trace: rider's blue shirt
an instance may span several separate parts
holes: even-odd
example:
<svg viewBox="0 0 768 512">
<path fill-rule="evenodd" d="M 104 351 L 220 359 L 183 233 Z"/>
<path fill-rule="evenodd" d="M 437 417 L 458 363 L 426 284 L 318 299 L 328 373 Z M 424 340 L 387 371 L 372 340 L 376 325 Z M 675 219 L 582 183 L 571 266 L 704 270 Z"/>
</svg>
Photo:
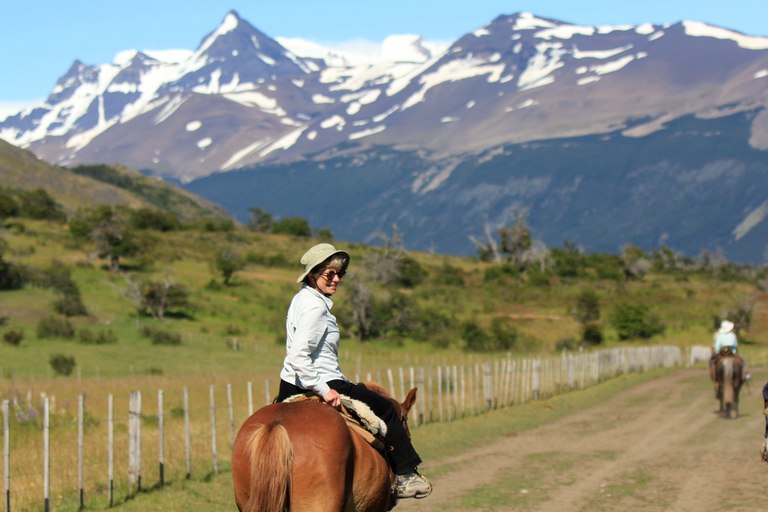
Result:
<svg viewBox="0 0 768 512">
<path fill-rule="evenodd" d="M 737 340 L 736 335 L 732 332 L 721 334 L 717 335 L 714 346 L 715 354 L 719 353 L 722 347 L 726 346 L 730 346 L 735 350 L 737 347 Z"/>
</svg>

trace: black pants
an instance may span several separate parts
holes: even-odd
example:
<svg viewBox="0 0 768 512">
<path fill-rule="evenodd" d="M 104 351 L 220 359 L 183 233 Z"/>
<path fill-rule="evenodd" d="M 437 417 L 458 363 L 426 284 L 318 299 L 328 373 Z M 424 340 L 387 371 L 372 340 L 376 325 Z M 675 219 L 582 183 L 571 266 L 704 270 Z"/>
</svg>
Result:
<svg viewBox="0 0 768 512">
<path fill-rule="evenodd" d="M 396 474 L 400 475 L 410 473 L 421 463 L 421 459 L 416 452 L 395 409 L 394 405 L 387 399 L 378 394 L 363 387 L 344 380 L 335 380 L 325 383 L 332 389 L 343 395 L 362 402 L 369 406 L 373 412 L 387 424 L 387 433 L 385 440 L 389 446 L 389 455 Z M 276 401 L 280 402 L 293 395 L 304 394 L 307 390 L 281 380 L 279 394 Z"/>
</svg>

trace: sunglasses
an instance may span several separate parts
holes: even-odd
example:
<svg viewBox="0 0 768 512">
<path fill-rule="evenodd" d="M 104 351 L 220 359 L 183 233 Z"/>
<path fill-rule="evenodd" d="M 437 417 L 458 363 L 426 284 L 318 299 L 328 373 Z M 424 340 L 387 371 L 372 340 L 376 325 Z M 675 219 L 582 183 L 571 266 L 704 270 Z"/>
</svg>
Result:
<svg viewBox="0 0 768 512">
<path fill-rule="evenodd" d="M 340 280 L 341 279 L 345 276 L 346 272 L 344 271 L 339 271 L 331 270 L 319 276 L 325 278 L 328 282 L 333 281 L 334 278 L 338 276 Z"/>
</svg>

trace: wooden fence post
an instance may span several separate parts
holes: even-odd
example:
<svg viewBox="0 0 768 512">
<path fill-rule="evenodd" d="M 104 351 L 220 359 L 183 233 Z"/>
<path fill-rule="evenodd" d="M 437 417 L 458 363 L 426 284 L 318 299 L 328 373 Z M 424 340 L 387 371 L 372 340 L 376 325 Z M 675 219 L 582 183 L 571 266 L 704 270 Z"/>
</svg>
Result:
<svg viewBox="0 0 768 512">
<path fill-rule="evenodd" d="M 231 442 L 230 449 L 232 449 L 234 445 L 235 435 L 234 412 L 232 394 L 232 388 L 231 384 L 227 384 L 227 392 L 229 415 L 230 426 Z"/>
<path fill-rule="evenodd" d="M 396 392 L 394 384 L 393 375 L 391 369 L 387 368 L 387 374 L 389 383 L 389 387 L 388 390 L 391 396 L 396 400 L 397 400 Z"/>
<path fill-rule="evenodd" d="M 78 397 L 78 471 L 79 507 L 82 511 L 84 507 L 84 490 L 83 457 L 83 429 L 84 403 L 83 396 L 81 393 Z"/>
<path fill-rule="evenodd" d="M 164 395 L 163 390 L 158 390 L 158 451 L 159 473 L 160 486 L 164 486 Z"/>
<path fill-rule="evenodd" d="M 400 384 L 400 400 L 398 401 L 402 402 L 405 401 L 406 396 L 404 385 L 404 376 L 403 369 L 402 367 L 398 367 L 399 378 Z"/>
<path fill-rule="evenodd" d="M 249 417 L 253 414 L 254 410 L 253 403 L 253 399 L 252 382 L 248 380 L 247 387 L 248 410 L 248 415 Z"/>
<path fill-rule="evenodd" d="M 187 473 L 186 474 L 187 479 L 191 479 L 191 437 L 190 432 L 189 411 L 188 388 L 184 386 L 184 410 L 185 424 L 186 466 Z"/>
<path fill-rule="evenodd" d="M 438 414 L 439 422 L 443 422 L 443 411 L 442 388 L 442 367 L 437 365 L 437 378 L 438 400 Z"/>
<path fill-rule="evenodd" d="M 128 470 L 129 482 L 130 487 L 129 492 L 133 491 L 132 485 L 136 485 L 136 492 L 141 492 L 141 391 L 134 391 L 130 393 L 129 406 L 129 466 Z"/>
<path fill-rule="evenodd" d="M 112 507 L 114 503 L 114 418 L 113 395 L 109 393 L 108 398 L 108 460 L 109 500 L 109 507 Z"/>
<path fill-rule="evenodd" d="M 217 456 L 216 433 L 215 406 L 214 389 L 214 385 L 210 385 L 209 389 L 210 399 L 211 430 L 212 454 L 212 460 L 214 474 L 218 474 Z"/>
<path fill-rule="evenodd" d="M 3 423 L 4 439 L 3 444 L 4 448 L 3 452 L 4 480 L 4 492 L 6 512 L 10 512 L 11 508 L 10 495 L 10 440 L 9 417 L 9 400 L 4 400 L 2 404 L 3 414 Z"/>
<path fill-rule="evenodd" d="M 269 381 L 267 378 L 265 381 L 265 394 L 266 398 L 265 405 L 269 405 L 271 401 L 270 392 L 270 386 Z"/>
<path fill-rule="evenodd" d="M 50 435 L 49 412 L 49 399 L 47 396 L 44 400 L 44 414 L 43 419 L 44 441 L 43 479 L 44 501 L 44 508 L 45 512 L 50 512 Z"/>
<path fill-rule="evenodd" d="M 433 422 L 433 406 L 432 402 L 433 392 L 432 366 L 428 366 L 428 398 L 427 402 L 428 408 L 428 416 L 429 422 Z"/>
</svg>

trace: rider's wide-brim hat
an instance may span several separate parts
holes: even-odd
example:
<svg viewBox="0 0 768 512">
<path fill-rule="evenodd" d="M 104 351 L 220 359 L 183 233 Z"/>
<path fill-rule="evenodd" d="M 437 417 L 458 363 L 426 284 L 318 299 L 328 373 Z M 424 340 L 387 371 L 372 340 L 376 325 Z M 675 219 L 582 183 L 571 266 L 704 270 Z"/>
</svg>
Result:
<svg viewBox="0 0 768 512">
<path fill-rule="evenodd" d="M 345 256 L 348 263 L 350 259 L 349 254 L 345 251 L 336 249 L 333 245 L 326 243 L 322 243 L 312 247 L 301 257 L 300 264 L 304 266 L 304 271 L 299 277 L 296 282 L 301 283 L 305 278 L 314 268 L 322 263 L 329 258 L 337 254 L 341 254 Z"/>
<path fill-rule="evenodd" d="M 726 334 L 732 332 L 734 328 L 734 323 L 730 321 L 726 320 L 724 320 L 721 324 L 719 330 L 718 329 L 718 334 Z"/>
</svg>

